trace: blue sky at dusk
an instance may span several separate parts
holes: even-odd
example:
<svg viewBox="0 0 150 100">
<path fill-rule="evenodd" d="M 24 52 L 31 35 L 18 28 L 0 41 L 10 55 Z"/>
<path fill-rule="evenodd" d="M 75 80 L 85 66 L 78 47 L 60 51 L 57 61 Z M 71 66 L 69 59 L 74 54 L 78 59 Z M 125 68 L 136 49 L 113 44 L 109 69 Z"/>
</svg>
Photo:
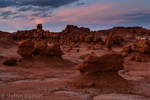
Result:
<svg viewBox="0 0 150 100">
<path fill-rule="evenodd" d="M 88 27 L 92 30 L 96 30 L 107 29 L 111 28 L 115 26 L 141 26 L 145 28 L 150 29 L 150 0 L 0 0 L 0 30 L 5 31 L 14 32 L 18 30 L 27 30 L 36 28 L 36 24 L 38 24 L 42 23 L 43 25 L 43 29 L 55 32 L 59 32 L 60 31 L 66 27 L 66 25 L 71 24 L 76 25 L 80 27 Z"/>
</svg>

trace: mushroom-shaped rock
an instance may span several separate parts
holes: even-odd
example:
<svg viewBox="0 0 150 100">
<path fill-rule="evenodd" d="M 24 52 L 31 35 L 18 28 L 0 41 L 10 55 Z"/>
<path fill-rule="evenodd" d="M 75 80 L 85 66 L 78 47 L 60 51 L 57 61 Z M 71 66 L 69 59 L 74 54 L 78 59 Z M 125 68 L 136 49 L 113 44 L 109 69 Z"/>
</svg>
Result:
<svg viewBox="0 0 150 100">
<path fill-rule="evenodd" d="M 46 50 L 44 51 L 44 55 L 49 56 L 59 56 L 63 55 L 63 53 L 60 48 L 60 45 L 59 44 L 55 44 L 51 46 L 47 46 Z"/>
<path fill-rule="evenodd" d="M 116 71 L 121 70 L 123 69 L 123 65 L 121 64 L 124 62 L 124 58 L 121 54 L 109 53 L 111 54 L 106 54 L 102 56 L 98 57 L 96 57 L 90 56 L 85 59 L 82 63 L 75 67 L 75 69 L 80 70 L 82 72 L 111 72 L 109 71 L 114 72 L 118 72 Z"/>
<path fill-rule="evenodd" d="M 123 67 L 124 57 L 120 54 L 113 53 L 109 53 L 99 57 L 89 56 L 85 59 L 82 63 L 75 67 L 75 69 L 80 70 L 81 75 L 79 77 L 75 78 L 73 82 L 75 82 L 74 85 L 77 88 L 92 87 L 92 86 L 96 87 L 100 87 L 104 89 L 104 90 L 108 88 L 113 90 L 114 89 L 115 91 L 119 89 L 123 89 L 123 90 L 128 88 L 128 82 L 119 75 L 118 76 L 118 71 L 123 69 Z"/>
</svg>

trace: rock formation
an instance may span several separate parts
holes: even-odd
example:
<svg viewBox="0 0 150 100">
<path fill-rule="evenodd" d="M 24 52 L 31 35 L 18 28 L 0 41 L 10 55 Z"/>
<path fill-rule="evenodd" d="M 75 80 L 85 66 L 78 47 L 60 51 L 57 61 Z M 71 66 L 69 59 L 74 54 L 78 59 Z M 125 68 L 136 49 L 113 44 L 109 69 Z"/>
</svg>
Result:
<svg viewBox="0 0 150 100">
<path fill-rule="evenodd" d="M 96 57 L 90 56 L 85 59 L 81 64 L 75 67 L 76 69 L 81 71 L 82 72 L 105 72 L 110 71 L 117 72 L 119 70 L 123 69 L 123 65 L 122 64 L 124 61 L 124 57 L 122 55 L 118 54 L 110 53 L 111 54 L 107 54 L 100 57 Z M 117 59 L 119 60 L 116 60 Z"/>
<path fill-rule="evenodd" d="M 32 55 L 34 47 L 34 42 L 30 39 L 28 39 L 26 40 L 20 44 L 17 50 L 17 54 L 21 55 L 23 59 L 28 58 L 26 59 L 31 58 L 32 58 Z"/>
<path fill-rule="evenodd" d="M 60 48 L 60 45 L 58 44 L 57 43 L 51 46 L 47 46 L 49 45 L 44 41 L 38 41 L 34 43 L 33 40 L 29 39 L 20 44 L 18 48 L 17 53 L 18 54 L 22 56 L 22 62 L 26 61 L 29 62 L 27 61 L 32 62 L 32 61 L 43 62 L 47 62 L 45 63 L 52 62 L 64 62 L 64 61 L 61 56 L 62 54 L 63 56 L 63 53 Z"/>
<path fill-rule="evenodd" d="M 148 38 L 140 40 L 135 40 L 133 44 L 134 46 L 134 50 L 142 53 L 150 53 L 150 40 L 149 42 Z"/>
<path fill-rule="evenodd" d="M 126 81 L 121 77 L 118 75 L 118 71 L 123 69 L 123 64 L 122 64 L 124 61 L 124 57 L 122 55 L 113 53 L 109 53 L 99 57 L 88 56 L 82 63 L 75 67 L 75 69 L 80 70 L 81 75 L 76 79 L 75 80 L 75 87 L 85 87 L 98 86 L 98 85 L 100 86 L 104 84 L 107 86 L 107 85 L 110 86 L 122 85 L 122 83 L 120 85 L 120 82 L 124 82 Z"/>
<path fill-rule="evenodd" d="M 40 42 L 35 42 L 34 49 L 33 50 L 33 54 L 37 54 L 38 56 L 38 54 L 43 55 L 44 52 L 47 47 L 47 43 L 44 41 L 38 41 Z"/>
<path fill-rule="evenodd" d="M 112 37 L 107 37 L 106 44 L 107 49 L 108 47 L 108 51 L 112 51 L 113 42 Z"/>
<path fill-rule="evenodd" d="M 37 29 L 42 29 L 42 24 L 38 24 L 37 27 Z"/>
<path fill-rule="evenodd" d="M 16 59 L 10 59 L 5 61 L 4 60 L 3 65 L 9 66 L 13 66 L 17 64 Z"/>
<path fill-rule="evenodd" d="M 72 33 L 70 32 L 76 33 L 80 33 L 80 34 L 85 32 L 86 33 L 90 33 L 90 29 L 88 28 L 82 28 L 84 27 L 78 28 L 77 26 L 71 25 L 67 25 L 66 28 L 61 32 L 66 33 Z"/>
<path fill-rule="evenodd" d="M 59 44 L 55 44 L 51 46 L 49 46 L 47 47 L 44 52 L 44 55 L 49 56 L 59 56 L 63 55 L 63 53 L 60 48 L 60 45 Z"/>
<path fill-rule="evenodd" d="M 131 45 L 125 45 L 123 48 L 124 51 L 127 52 L 131 52 L 132 50 L 131 46 L 132 47 Z"/>
</svg>

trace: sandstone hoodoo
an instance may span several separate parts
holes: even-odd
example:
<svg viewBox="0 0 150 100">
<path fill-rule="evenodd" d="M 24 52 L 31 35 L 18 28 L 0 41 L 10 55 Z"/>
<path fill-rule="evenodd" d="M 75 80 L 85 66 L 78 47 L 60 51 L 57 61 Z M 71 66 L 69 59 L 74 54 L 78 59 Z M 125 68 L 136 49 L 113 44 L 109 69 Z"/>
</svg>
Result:
<svg viewBox="0 0 150 100">
<path fill-rule="evenodd" d="M 42 29 L 42 24 L 37 24 L 37 29 Z"/>
<path fill-rule="evenodd" d="M 43 44 L 43 49 L 41 47 L 41 53 L 43 54 L 38 54 L 39 56 L 38 57 L 34 57 L 35 61 L 38 62 L 42 62 L 48 64 L 46 63 L 51 63 L 64 64 L 65 62 L 66 66 L 67 66 L 67 65 L 66 61 L 62 58 L 63 53 L 61 49 L 60 50 L 60 45 L 58 44 L 57 43 L 50 46 L 46 45 L 48 46 L 45 45 L 45 42 L 42 42 L 41 45 Z M 45 46 L 46 48 L 44 49 Z"/>
<path fill-rule="evenodd" d="M 112 87 L 113 89 L 113 86 L 119 86 L 126 85 L 126 81 L 120 76 L 118 75 L 118 71 L 123 69 L 123 67 L 124 57 L 120 54 L 113 53 L 109 53 L 99 57 L 89 56 L 85 59 L 82 63 L 75 67 L 75 69 L 80 70 L 81 75 L 79 77 L 75 79 L 75 87 L 81 88 L 82 87 L 90 87 L 94 85 L 95 86 L 101 87 L 102 86 L 105 84 L 105 86 Z M 125 83 L 122 83 L 123 82 Z"/>
<path fill-rule="evenodd" d="M 57 43 L 50 46 L 48 46 L 48 45 L 45 41 L 41 41 L 33 42 L 33 40 L 29 39 L 20 44 L 18 48 L 17 53 L 18 54 L 22 56 L 22 62 L 26 61 L 29 62 L 27 61 L 31 62 L 35 61 L 36 62 L 43 62 L 47 63 L 50 62 L 48 63 L 55 62 L 64 62 L 63 58 L 60 56 L 64 54 L 63 53 L 60 48 L 60 45 L 58 44 Z"/>
<path fill-rule="evenodd" d="M 106 41 L 106 46 L 108 49 L 108 51 L 112 51 L 113 42 L 112 37 L 108 37 Z"/>
<path fill-rule="evenodd" d="M 44 52 L 47 47 L 47 43 L 44 41 L 37 41 L 39 42 L 35 42 L 34 49 L 33 50 L 33 54 L 39 55 L 43 55 Z"/>
<path fill-rule="evenodd" d="M 150 53 L 150 40 L 146 39 L 141 39 L 143 40 L 135 40 L 133 44 L 134 46 L 134 50 L 142 53 Z"/>
<path fill-rule="evenodd" d="M 34 41 L 33 43 L 32 39 L 28 39 L 26 40 L 20 44 L 17 50 L 17 54 L 21 55 L 23 59 L 22 59 L 23 61 L 26 57 L 28 61 L 29 58 L 32 58 L 32 55 L 34 47 Z"/>
<path fill-rule="evenodd" d="M 49 56 L 59 56 L 63 55 L 63 53 L 60 48 L 60 45 L 59 44 L 55 44 L 51 46 L 48 46 L 44 52 L 44 55 Z"/>
<path fill-rule="evenodd" d="M 111 54 L 106 54 L 100 57 L 88 56 L 82 63 L 75 67 L 76 69 L 81 71 L 82 72 L 110 72 L 108 71 L 114 72 L 118 72 L 116 71 L 121 70 L 123 69 L 123 65 L 122 64 L 124 61 L 124 57 L 122 55 L 113 53 L 109 53 Z"/>
</svg>

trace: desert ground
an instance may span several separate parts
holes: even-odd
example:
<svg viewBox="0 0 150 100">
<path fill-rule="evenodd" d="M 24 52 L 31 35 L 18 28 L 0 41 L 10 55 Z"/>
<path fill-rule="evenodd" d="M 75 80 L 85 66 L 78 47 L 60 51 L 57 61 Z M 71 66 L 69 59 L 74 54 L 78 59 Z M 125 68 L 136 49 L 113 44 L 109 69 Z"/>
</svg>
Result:
<svg viewBox="0 0 150 100">
<path fill-rule="evenodd" d="M 145 39 L 150 38 L 148 35 L 131 34 L 126 31 L 121 31 L 124 39 L 119 41 L 119 44 L 111 44 L 111 46 L 107 46 L 112 42 L 107 42 L 102 45 L 95 41 L 94 43 L 90 42 L 74 42 L 64 43 L 55 41 L 50 38 L 42 38 L 38 37 L 32 38 L 14 38 L 8 33 L 0 33 L 0 95 L 0 100 L 65 100 L 150 100 L 150 50 L 150 42 L 146 42 L 146 46 L 140 45 L 140 41 L 150 41 Z M 99 34 L 103 42 L 108 35 L 108 37 L 111 35 L 95 32 L 94 34 Z M 136 39 L 138 39 L 139 44 L 137 44 L 138 50 L 133 50 L 134 46 L 133 44 Z M 16 59 L 16 64 L 12 65 L 8 61 L 5 65 L 4 62 L 11 59 Z M 131 49 L 123 49 L 126 45 L 130 47 L 131 44 Z M 79 30 L 73 28 L 70 30 L 78 30 L 76 32 L 80 33 L 80 28 Z M 51 50 L 46 52 L 47 49 L 43 49 L 45 46 Z M 115 34 L 120 33 L 115 29 L 116 33 Z M 113 33 L 112 29 L 109 33 Z M 41 46 L 38 48 L 39 44 Z M 54 35 L 58 33 L 54 33 Z M 138 38 L 142 38 L 141 40 Z M 34 42 L 34 44 L 31 43 Z"/>
</svg>

